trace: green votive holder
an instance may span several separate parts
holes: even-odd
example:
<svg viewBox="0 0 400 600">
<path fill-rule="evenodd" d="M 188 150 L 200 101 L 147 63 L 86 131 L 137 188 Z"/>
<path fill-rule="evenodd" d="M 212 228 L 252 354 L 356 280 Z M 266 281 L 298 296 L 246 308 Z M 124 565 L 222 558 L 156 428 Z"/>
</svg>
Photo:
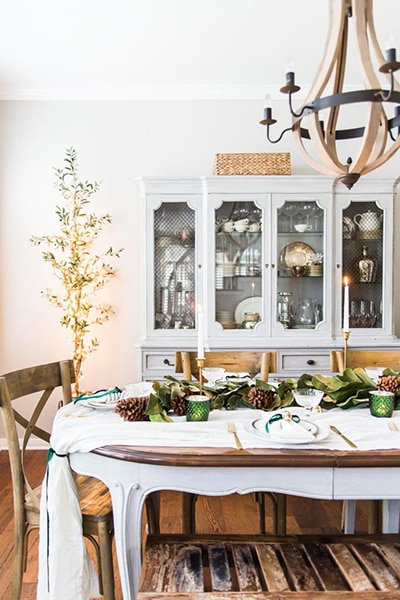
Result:
<svg viewBox="0 0 400 600">
<path fill-rule="evenodd" d="M 386 391 L 375 390 L 370 392 L 369 404 L 371 415 L 378 417 L 391 417 L 393 413 L 395 401 L 394 393 Z"/>
<path fill-rule="evenodd" d="M 207 421 L 209 416 L 210 408 L 210 401 L 207 396 L 199 395 L 193 395 L 186 398 L 186 420 L 192 422 Z"/>
</svg>

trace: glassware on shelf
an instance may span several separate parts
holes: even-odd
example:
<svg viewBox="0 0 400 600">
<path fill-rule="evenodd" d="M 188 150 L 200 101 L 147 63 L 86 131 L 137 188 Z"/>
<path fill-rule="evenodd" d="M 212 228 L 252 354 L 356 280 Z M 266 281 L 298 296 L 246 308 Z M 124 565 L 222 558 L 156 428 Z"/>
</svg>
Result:
<svg viewBox="0 0 400 600">
<path fill-rule="evenodd" d="M 302 224 L 305 220 L 306 225 L 310 226 L 310 216 L 314 213 L 317 208 L 317 206 L 315 202 L 308 202 L 301 205 L 298 210 L 298 214 L 302 217 Z"/>
<path fill-rule="evenodd" d="M 313 213 L 313 229 L 316 233 L 317 232 L 323 231 L 323 217 L 324 213 L 323 209 L 321 209 L 317 204 Z"/>
<path fill-rule="evenodd" d="M 309 328 L 315 326 L 315 318 L 314 301 L 308 298 L 304 298 L 299 300 L 294 300 L 289 303 L 289 315 L 293 320 L 296 325 L 301 328 Z"/>
<path fill-rule="evenodd" d="M 294 231 L 294 224 L 293 220 L 295 216 L 299 212 L 299 208 L 298 203 L 291 203 L 285 202 L 285 204 L 282 210 L 289 218 L 289 231 L 292 232 Z"/>
<path fill-rule="evenodd" d="M 374 301 L 361 299 L 362 300 L 352 300 L 350 304 L 350 328 L 370 328 L 375 326 L 380 317 L 379 310 L 378 312 Z"/>
<path fill-rule="evenodd" d="M 292 295 L 292 292 L 288 291 L 282 291 L 277 294 L 282 298 L 278 303 L 278 320 L 283 324 L 284 328 L 288 328 L 290 323 L 289 304 L 289 299 Z"/>
</svg>

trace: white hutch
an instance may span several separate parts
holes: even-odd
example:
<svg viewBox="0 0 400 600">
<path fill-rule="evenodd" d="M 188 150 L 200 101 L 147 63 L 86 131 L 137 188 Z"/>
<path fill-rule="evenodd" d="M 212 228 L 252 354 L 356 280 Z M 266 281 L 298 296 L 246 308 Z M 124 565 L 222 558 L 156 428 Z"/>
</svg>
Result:
<svg viewBox="0 0 400 600">
<path fill-rule="evenodd" d="M 310 176 L 219 176 L 191 179 L 162 179 L 146 178 L 138 180 L 143 206 L 146 236 L 145 271 L 146 275 L 145 316 L 145 334 L 139 348 L 140 370 L 143 379 L 159 379 L 168 374 L 174 374 L 174 350 L 195 350 L 197 346 L 197 314 L 200 305 L 204 315 L 204 334 L 206 350 L 276 350 L 278 354 L 278 373 L 288 377 L 307 372 L 330 372 L 330 349 L 343 347 L 343 282 L 345 275 L 349 280 L 350 348 L 389 348 L 400 345 L 394 333 L 394 208 L 398 185 L 393 180 L 362 178 L 351 191 L 330 178 Z"/>
</svg>

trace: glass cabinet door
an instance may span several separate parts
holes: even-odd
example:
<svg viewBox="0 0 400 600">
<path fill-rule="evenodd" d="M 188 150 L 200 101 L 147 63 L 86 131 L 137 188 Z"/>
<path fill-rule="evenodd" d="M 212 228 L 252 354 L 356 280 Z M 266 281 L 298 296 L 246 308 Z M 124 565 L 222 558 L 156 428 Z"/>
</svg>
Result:
<svg viewBox="0 0 400 600">
<path fill-rule="evenodd" d="M 350 309 L 349 324 L 351 329 L 382 329 L 383 297 L 384 257 L 383 235 L 385 220 L 384 210 L 378 206 L 375 201 L 367 201 L 363 202 L 352 202 L 342 212 L 342 275 L 348 277 L 349 285 Z"/>
<path fill-rule="evenodd" d="M 280 330 L 315 330 L 324 319 L 325 313 L 325 284 L 324 280 L 325 252 L 325 210 L 317 200 L 300 200 L 286 199 L 278 206 L 276 224 L 277 232 L 276 236 L 277 252 L 277 292 L 275 301 L 276 311 L 275 322 L 280 324 Z"/>
<path fill-rule="evenodd" d="M 195 212 L 186 202 L 163 202 L 154 212 L 154 329 L 193 329 L 195 324 Z"/>
<path fill-rule="evenodd" d="M 215 211 L 215 321 L 221 325 L 223 329 L 239 329 L 254 330 L 263 319 L 262 282 L 262 209 L 253 201 L 223 201 Z"/>
</svg>

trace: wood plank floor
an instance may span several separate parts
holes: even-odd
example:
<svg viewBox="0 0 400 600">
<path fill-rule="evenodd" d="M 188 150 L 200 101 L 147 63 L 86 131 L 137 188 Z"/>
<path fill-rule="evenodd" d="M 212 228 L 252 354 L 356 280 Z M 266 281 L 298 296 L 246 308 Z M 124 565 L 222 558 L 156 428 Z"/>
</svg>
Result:
<svg viewBox="0 0 400 600">
<path fill-rule="evenodd" d="M 218 497 L 200 497 L 197 502 L 196 515 L 196 527 L 198 532 L 207 533 L 258 533 L 258 510 L 252 495 L 241 496 L 233 495 L 222 498 Z M 289 496 L 287 506 L 287 523 L 288 533 L 333 533 L 340 532 L 341 502 L 333 501 L 322 501 Z M 12 489 L 7 451 L 0 451 L 0 598 L 11 599 L 12 552 L 13 542 Z M 163 492 L 161 503 L 161 531 L 170 533 L 181 531 L 181 498 L 179 493 L 171 492 Z M 36 600 L 37 566 L 37 536 L 35 531 L 30 537 L 30 545 L 28 557 L 28 567 L 24 577 L 22 600 Z M 27 472 L 31 474 L 31 483 L 35 486 L 40 484 L 43 476 L 46 453 L 42 451 L 28 451 L 26 465 Z M 360 502 L 358 506 L 356 528 L 358 532 L 367 531 L 367 516 L 366 503 Z M 272 522 L 269 502 L 266 498 L 267 515 L 266 522 L 267 530 L 271 532 Z M 117 566 L 115 561 L 116 583 L 116 600 L 121 600 L 121 594 Z"/>
</svg>

